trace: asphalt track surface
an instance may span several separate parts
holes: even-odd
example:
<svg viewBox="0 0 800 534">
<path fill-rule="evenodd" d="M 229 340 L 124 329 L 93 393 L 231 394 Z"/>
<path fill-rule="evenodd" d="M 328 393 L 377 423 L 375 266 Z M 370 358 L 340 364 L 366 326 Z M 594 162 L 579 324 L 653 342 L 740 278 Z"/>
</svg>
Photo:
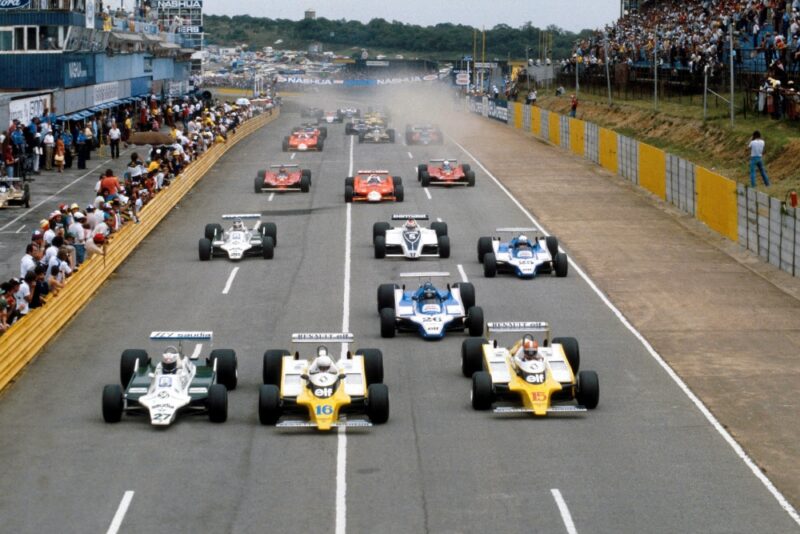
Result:
<svg viewBox="0 0 800 534">
<path fill-rule="evenodd" d="M 417 163 L 440 156 L 467 158 L 456 146 L 359 145 L 338 126 L 330 126 L 324 153 L 287 156 L 280 152 L 280 138 L 301 119 L 288 108 L 282 117 L 238 145 L 201 182 L 147 239 L 97 296 L 3 396 L 0 405 L 0 532 L 205 532 L 666 532 L 798 532 L 793 520 L 638 341 L 573 269 L 567 279 L 484 278 L 474 250 L 477 238 L 501 226 L 530 226 L 530 221 L 475 163 L 478 185 L 471 189 L 422 189 L 413 172 Z M 460 374 L 461 333 L 433 343 L 408 335 L 381 340 L 375 302 L 376 286 L 408 271 L 450 271 L 450 283 L 461 280 L 459 264 L 475 289 L 487 320 L 546 320 L 557 335 L 574 335 L 581 343 L 582 369 L 595 369 L 601 378 L 600 406 L 586 415 L 541 419 L 474 412 L 469 405 L 470 382 Z M 280 430 L 257 424 L 257 400 L 263 350 L 290 347 L 289 336 L 298 331 L 339 331 L 344 323 L 356 335 L 355 347 L 382 348 L 392 411 L 387 425 L 324 435 L 313 431 Z M 120 351 L 141 346 L 155 356 L 159 347 L 146 339 L 155 330 L 214 330 L 214 348 L 235 348 L 239 359 L 239 388 L 229 394 L 229 421 L 217 426 L 201 416 L 181 418 L 169 429 L 155 430 L 142 418 L 126 417 L 117 425 L 104 424 L 100 408 L 101 387 L 118 380 Z M 453 257 L 416 263 L 372 259 L 371 225 L 398 212 L 427 213 L 448 223 Z M 200 263 L 196 249 L 204 224 L 232 212 L 259 212 L 279 226 L 275 260 L 249 259 L 236 264 L 223 259 Z M 342 186 L 352 164 L 353 168 L 385 168 L 405 179 L 405 203 L 345 206 Z M 256 170 L 284 160 L 312 169 L 313 185 L 309 194 L 255 195 L 251 187 Z M 346 262 L 348 211 L 352 245 Z M 402 131 L 403 117 L 395 117 L 395 126 Z"/>
</svg>

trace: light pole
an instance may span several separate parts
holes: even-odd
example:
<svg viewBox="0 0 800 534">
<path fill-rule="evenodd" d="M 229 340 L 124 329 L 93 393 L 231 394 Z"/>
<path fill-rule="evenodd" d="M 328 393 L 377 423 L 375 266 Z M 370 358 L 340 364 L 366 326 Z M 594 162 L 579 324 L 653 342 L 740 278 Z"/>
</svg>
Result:
<svg viewBox="0 0 800 534">
<path fill-rule="evenodd" d="M 528 93 L 530 90 L 530 73 L 528 69 L 529 69 L 530 65 L 530 60 L 529 53 L 531 49 L 530 47 L 526 47 L 525 51 L 526 55 L 526 65 L 525 69 L 526 75 L 526 82 Z"/>
</svg>

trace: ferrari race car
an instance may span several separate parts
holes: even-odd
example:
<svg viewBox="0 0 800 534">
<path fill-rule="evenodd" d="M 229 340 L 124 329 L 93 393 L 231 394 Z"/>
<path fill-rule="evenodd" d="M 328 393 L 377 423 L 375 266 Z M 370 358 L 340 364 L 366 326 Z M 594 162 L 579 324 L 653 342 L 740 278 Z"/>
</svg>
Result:
<svg viewBox="0 0 800 534">
<path fill-rule="evenodd" d="M 390 176 L 387 170 L 359 170 L 355 177 L 349 177 L 345 179 L 345 202 L 369 202 L 392 201 L 403 202 L 404 198 L 404 191 L 402 182 L 402 178 Z"/>
<path fill-rule="evenodd" d="M 456 159 L 435 159 L 426 164 L 422 164 L 418 165 L 418 179 L 424 188 L 433 185 L 442 185 L 446 186 L 455 185 L 460 185 L 474 187 L 475 183 L 475 174 L 468 164 L 457 164 Z"/>
<path fill-rule="evenodd" d="M 406 145 L 428 145 L 432 144 L 441 145 L 443 144 L 443 134 L 440 128 L 434 125 L 407 125 L 405 133 Z"/>
<path fill-rule="evenodd" d="M 489 410 L 496 403 L 503 404 L 493 409 L 497 413 L 513 413 L 528 412 L 541 417 L 550 413 L 581 412 L 597 407 L 599 400 L 599 385 L 597 373 L 593 371 L 579 371 L 580 353 L 577 340 L 571 337 L 551 337 L 549 324 L 540 322 L 492 322 L 487 324 L 487 332 L 492 333 L 518 333 L 524 335 L 509 348 L 502 347 L 497 340 L 489 341 L 483 338 L 469 338 L 462 343 L 462 373 L 472 379 L 471 403 L 475 410 Z M 543 343 L 539 346 L 535 336 L 541 336 Z"/>
<path fill-rule="evenodd" d="M 323 126 L 318 126 L 318 123 L 308 122 L 300 125 L 292 130 L 292 133 L 305 133 L 312 134 L 317 136 L 323 140 L 327 138 L 327 127 Z"/>
<path fill-rule="evenodd" d="M 303 129 L 295 131 L 289 136 L 285 137 L 282 144 L 282 149 L 284 152 L 293 151 L 322 151 L 324 147 L 324 138 L 318 133 Z"/>
<path fill-rule="evenodd" d="M 199 360 L 199 350 L 188 356 L 183 353 L 182 341 L 212 341 L 212 332 L 151 332 L 150 340 L 178 342 L 178 346 L 168 346 L 164 351 L 160 362 L 154 364 L 144 349 L 127 349 L 121 354 L 120 376 L 121 384 L 106 385 L 103 390 L 102 401 L 102 413 L 106 423 L 120 422 L 123 413 L 149 415 L 151 424 L 155 426 L 168 426 L 175 420 L 179 412 L 198 414 L 207 414 L 212 422 L 225 422 L 227 418 L 227 392 L 236 388 L 238 379 L 238 366 L 235 351 L 227 349 L 213 349 L 205 361 Z"/>
<path fill-rule="evenodd" d="M 0 177 L 0 208 L 15 206 L 30 208 L 30 191 L 28 183 L 24 183 L 21 178 Z"/>
<path fill-rule="evenodd" d="M 392 216 L 392 220 L 402 220 L 407 221 L 401 226 L 393 228 L 387 222 L 376 222 L 373 226 L 374 257 L 380 259 L 387 257 L 403 257 L 407 259 L 416 259 L 428 257 L 443 258 L 450 258 L 450 242 L 447 233 L 447 224 L 443 222 L 433 222 L 430 228 L 425 228 L 419 225 L 417 221 L 428 220 L 428 215 L 423 214 L 415 215 L 396 214 Z"/>
<path fill-rule="evenodd" d="M 377 349 L 359 349 L 353 354 L 349 352 L 334 362 L 334 357 L 322 343 L 348 344 L 353 342 L 353 335 L 349 333 L 292 334 L 292 343 L 318 343 L 315 357 L 306 359 L 297 351 L 293 354 L 286 350 L 267 350 L 263 357 L 263 384 L 259 392 L 259 419 L 261 424 L 295 428 L 312 427 L 325 431 L 335 427 L 366 427 L 387 422 L 389 415 L 389 398 L 387 386 L 383 384 L 383 364 L 381 351 Z M 356 418 L 348 418 L 347 414 L 356 414 Z"/>
<path fill-rule="evenodd" d="M 278 165 L 271 165 L 268 170 L 259 170 L 256 175 L 254 182 L 254 189 L 256 193 L 271 191 L 273 192 L 300 191 L 305 193 L 309 192 L 311 184 L 311 171 L 307 169 L 300 169 L 298 165 L 284 164 Z"/>
<path fill-rule="evenodd" d="M 503 242 L 500 237 L 480 237 L 478 241 L 478 260 L 483 263 L 485 276 L 490 278 L 495 276 L 498 272 L 515 274 L 520 278 L 533 278 L 542 273 L 553 273 L 558 277 L 566 277 L 568 272 L 568 263 L 567 254 L 559 252 L 558 239 L 553 236 L 544 237 L 534 228 L 498 228 L 496 232 L 509 232 L 517 235 L 508 242 Z M 522 233 L 529 232 L 535 234 L 532 240 Z"/>
<path fill-rule="evenodd" d="M 448 285 L 446 290 L 437 289 L 430 281 L 426 281 L 413 291 L 406 291 L 404 286 L 393 284 L 380 284 L 377 294 L 381 336 L 385 338 L 394 337 L 397 331 L 418 333 L 425 339 L 442 339 L 448 331 L 467 331 L 472 336 L 480 335 L 483 331 L 483 309 L 475 305 L 475 292 L 473 284 L 464 282 Z M 422 277 L 427 278 L 449 276 L 449 273 L 401 273 L 401 277 Z"/>
<path fill-rule="evenodd" d="M 264 223 L 260 222 L 261 214 L 226 214 L 221 217 L 225 220 L 234 220 L 233 224 L 228 230 L 224 231 L 219 223 L 210 223 L 205 226 L 205 236 L 199 240 L 199 257 L 201 261 L 206 261 L 218 256 L 226 255 L 230 260 L 239 260 L 248 255 L 259 255 L 266 259 L 272 259 L 277 241 L 276 237 L 277 231 L 276 225 L 270 222 Z M 258 219 L 250 230 L 244 225 L 243 221 L 248 219 Z"/>
<path fill-rule="evenodd" d="M 383 127 L 373 127 L 369 129 L 358 133 L 358 143 L 395 143 L 395 129 L 387 129 Z"/>
</svg>

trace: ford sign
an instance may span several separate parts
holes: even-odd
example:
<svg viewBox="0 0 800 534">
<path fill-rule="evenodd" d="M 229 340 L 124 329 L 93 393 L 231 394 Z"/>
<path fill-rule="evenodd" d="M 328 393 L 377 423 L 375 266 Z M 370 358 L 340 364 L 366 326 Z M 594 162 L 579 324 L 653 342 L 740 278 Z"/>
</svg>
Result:
<svg viewBox="0 0 800 534">
<path fill-rule="evenodd" d="M 25 8 L 30 4 L 31 0 L 0 0 L 0 9 L 12 9 Z"/>
</svg>

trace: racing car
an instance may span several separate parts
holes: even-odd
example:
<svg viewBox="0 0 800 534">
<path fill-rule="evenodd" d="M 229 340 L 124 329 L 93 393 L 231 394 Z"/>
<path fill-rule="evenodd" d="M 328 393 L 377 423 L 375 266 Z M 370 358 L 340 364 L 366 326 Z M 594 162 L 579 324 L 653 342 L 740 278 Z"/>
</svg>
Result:
<svg viewBox="0 0 800 534">
<path fill-rule="evenodd" d="M 434 125 L 424 124 L 426 125 L 407 125 L 405 132 L 406 145 L 428 145 L 432 144 L 443 145 L 443 134 L 440 128 Z"/>
<path fill-rule="evenodd" d="M 321 117 L 324 112 L 321 108 L 313 107 L 306 107 L 301 110 L 301 117 L 317 118 Z"/>
<path fill-rule="evenodd" d="M 0 208 L 4 208 L 12 206 L 30 207 L 30 193 L 29 184 L 23 182 L 22 178 L 0 177 Z"/>
<path fill-rule="evenodd" d="M 395 337 L 396 332 L 416 332 L 425 339 L 442 339 L 448 331 L 466 331 L 472 336 L 480 335 L 483 331 L 483 309 L 475 305 L 475 293 L 474 286 L 467 282 L 448 284 L 446 289 L 437 289 L 429 279 L 413 291 L 406 291 L 405 285 L 390 284 L 380 284 L 377 294 L 381 336 L 385 338 Z M 422 278 L 445 277 L 450 275 L 446 272 L 401 273 L 401 278 L 415 277 Z"/>
<path fill-rule="evenodd" d="M 391 201 L 404 202 L 404 191 L 401 177 L 389 175 L 388 170 L 358 170 L 356 176 L 345 178 L 345 202 L 370 202 Z"/>
<path fill-rule="evenodd" d="M 394 129 L 387 129 L 383 127 L 373 127 L 369 129 L 358 133 L 358 143 L 395 143 L 395 133 Z"/>
<path fill-rule="evenodd" d="M 222 216 L 222 220 L 234 220 L 232 225 L 228 230 L 224 231 L 219 223 L 210 223 L 205 226 L 204 237 L 199 240 L 199 257 L 201 261 L 206 261 L 218 256 L 226 255 L 230 260 L 239 260 L 248 255 L 259 255 L 266 259 L 273 259 L 276 242 L 277 229 L 274 223 L 260 221 L 262 215 L 256 214 L 227 214 Z M 249 229 L 245 226 L 243 221 L 249 219 L 258 221 Z"/>
<path fill-rule="evenodd" d="M 254 189 L 256 193 L 268 191 L 278 192 L 293 191 L 309 192 L 311 184 L 311 171 L 307 169 L 300 169 L 298 165 L 285 164 L 271 165 L 268 170 L 258 170 L 254 182 Z"/>
<path fill-rule="evenodd" d="M 559 277 L 566 277 L 568 272 L 568 262 L 567 255 L 559 250 L 558 239 L 553 236 L 544 237 L 536 228 L 498 228 L 496 232 L 504 232 L 516 234 L 511 240 L 506 242 L 500 237 L 480 237 L 478 241 L 478 260 L 483 264 L 485 277 L 495 277 L 497 273 L 512 273 L 522 279 L 533 278 L 542 273 L 552 273 Z M 534 235 L 533 239 L 528 238 L 523 232 L 528 232 Z"/>
<path fill-rule="evenodd" d="M 227 418 L 227 392 L 236 388 L 238 379 L 238 365 L 235 351 L 227 349 L 214 349 L 204 361 L 199 358 L 200 351 L 194 351 L 190 357 L 183 353 L 183 341 L 212 342 L 213 332 L 151 332 L 150 340 L 176 342 L 178 346 L 168 346 L 164 351 L 160 362 L 153 363 L 147 352 L 140 349 L 125 349 L 121 355 L 120 374 L 121 385 L 113 384 L 104 386 L 102 397 L 102 414 L 106 423 L 120 422 L 123 413 L 134 414 L 148 414 L 153 426 L 168 426 L 174 421 L 179 413 L 207 414 L 212 422 L 224 422 Z"/>
<path fill-rule="evenodd" d="M 356 108 L 341 108 L 337 111 L 341 117 L 348 119 L 358 118 L 362 115 L 360 109 Z"/>
<path fill-rule="evenodd" d="M 285 137 L 282 144 L 282 149 L 284 152 L 295 151 L 322 151 L 324 147 L 324 138 L 317 133 L 304 129 L 293 131 L 291 135 Z"/>
<path fill-rule="evenodd" d="M 317 136 L 323 140 L 327 138 L 327 127 L 323 126 L 320 126 L 316 123 L 312 122 L 304 123 L 297 127 L 292 129 L 292 133 L 305 133 L 312 134 Z"/>
<path fill-rule="evenodd" d="M 550 325 L 542 322 L 489 322 L 487 326 L 488 333 L 512 333 L 523 334 L 511 347 L 505 348 L 496 339 L 488 341 L 484 338 L 469 338 L 462 343 L 462 371 L 464 376 L 472 378 L 471 404 L 475 410 L 489 410 L 496 403 L 502 404 L 493 410 L 497 413 L 532 413 L 538 416 L 543 416 L 551 413 L 582 412 L 596 408 L 599 401 L 599 385 L 597 373 L 593 371 L 580 371 L 580 353 L 577 339 L 570 337 L 551 338 Z M 540 347 L 535 336 L 540 336 L 543 342 Z"/>
<path fill-rule="evenodd" d="M 460 185 L 474 187 L 475 183 L 475 174 L 468 164 L 458 164 L 455 159 L 433 159 L 427 164 L 422 164 L 418 165 L 418 179 L 424 188 L 433 185 L 440 185 L 447 186 Z"/>
<path fill-rule="evenodd" d="M 352 353 L 348 351 L 334 362 L 335 358 L 322 343 L 351 344 L 354 336 L 350 333 L 294 333 L 292 337 L 292 343 L 320 343 L 313 358 L 302 357 L 299 351 L 292 353 L 287 350 L 267 350 L 263 357 L 263 383 L 259 391 L 259 420 L 261 424 L 293 428 L 314 427 L 325 432 L 334 427 L 366 427 L 387 422 L 389 415 L 389 401 L 388 388 L 383 382 L 383 363 L 381 350 L 375 349 L 360 349 Z M 347 416 L 355 413 L 354 419 Z"/>
<path fill-rule="evenodd" d="M 334 111 L 325 111 L 319 116 L 317 120 L 319 124 L 326 124 L 339 123 L 343 122 L 343 117 L 338 110 Z"/>
<path fill-rule="evenodd" d="M 450 258 L 450 242 L 447 233 L 447 224 L 443 222 L 433 222 L 430 228 L 425 228 L 419 225 L 417 221 L 429 219 L 427 214 L 393 214 L 392 221 L 405 220 L 406 224 L 393 228 L 386 222 L 376 222 L 373 226 L 374 257 L 380 259 L 387 257 L 403 257 L 407 259 L 416 259 L 428 257 L 443 258 Z"/>
</svg>

